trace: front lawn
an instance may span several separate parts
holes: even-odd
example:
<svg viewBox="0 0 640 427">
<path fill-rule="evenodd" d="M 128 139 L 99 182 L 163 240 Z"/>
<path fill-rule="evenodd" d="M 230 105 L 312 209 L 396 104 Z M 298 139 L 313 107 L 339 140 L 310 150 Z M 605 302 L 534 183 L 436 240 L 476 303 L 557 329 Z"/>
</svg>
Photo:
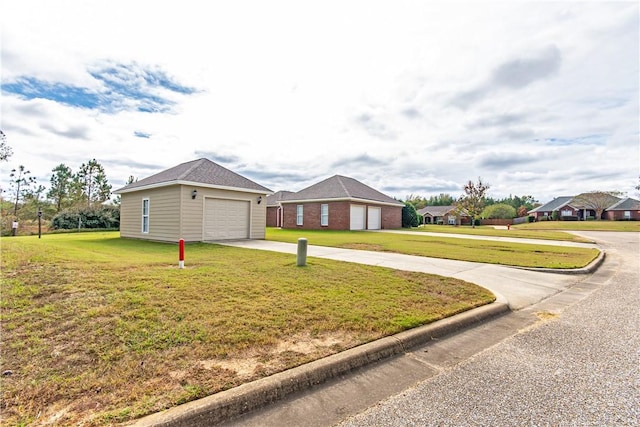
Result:
<svg viewBox="0 0 640 427">
<path fill-rule="evenodd" d="M 178 269 L 178 245 L 120 239 L 116 232 L 2 238 L 1 329 L 1 425 L 109 425 L 127 422 L 137 417 L 201 397 L 407 329 L 426 324 L 493 301 L 495 297 L 485 289 L 463 281 L 437 276 L 314 258 L 309 258 L 307 267 L 297 267 L 294 255 L 205 244 L 186 244 L 186 269 Z"/>
<path fill-rule="evenodd" d="M 542 221 L 517 225 L 512 227 L 512 229 L 532 231 L 530 230 L 554 230 L 577 231 L 609 231 L 632 232 L 640 232 L 640 221 L 613 221 L 601 220 L 597 221 L 594 220 L 590 221 Z"/>
<path fill-rule="evenodd" d="M 402 253 L 403 254 L 514 266 L 565 269 L 585 267 L 599 255 L 598 249 L 515 243 L 487 240 L 475 240 L 450 237 L 430 236 L 418 232 L 407 234 L 358 231 L 299 230 L 267 228 L 266 238 L 270 240 L 294 243 L 301 237 L 307 238 L 309 245 L 329 246 L 342 248 Z"/>
<path fill-rule="evenodd" d="M 591 241 L 576 235 L 562 231 L 531 228 L 518 228 L 521 226 L 513 226 L 509 229 L 497 229 L 492 226 L 477 226 L 474 228 L 470 226 L 432 225 L 422 225 L 410 230 L 420 232 L 444 233 L 474 235 L 500 237 L 521 238 L 564 241 L 592 243 Z"/>
</svg>

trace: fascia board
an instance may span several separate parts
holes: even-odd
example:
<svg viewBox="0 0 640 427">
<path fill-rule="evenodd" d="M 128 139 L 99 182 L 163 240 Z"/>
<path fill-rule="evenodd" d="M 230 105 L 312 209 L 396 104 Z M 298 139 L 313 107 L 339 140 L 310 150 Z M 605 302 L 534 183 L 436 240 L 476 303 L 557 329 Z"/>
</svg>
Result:
<svg viewBox="0 0 640 427">
<path fill-rule="evenodd" d="M 176 185 L 194 186 L 200 188 L 206 188 L 222 190 L 235 191 L 264 195 L 262 194 L 270 195 L 274 192 L 267 192 L 259 190 L 235 187 L 207 184 L 196 182 L 178 180 L 176 181 L 170 181 L 145 185 L 128 189 L 119 189 L 113 192 L 115 194 L 120 194 L 129 193 Z"/>
<path fill-rule="evenodd" d="M 341 202 L 339 201 L 355 202 L 367 204 L 373 204 L 389 206 L 398 207 L 403 207 L 405 204 L 385 202 L 367 199 L 351 198 L 319 198 L 317 199 L 292 199 L 284 200 L 279 203 L 284 204 L 288 204 L 311 203 L 326 202 L 324 203 L 333 202 Z"/>
</svg>

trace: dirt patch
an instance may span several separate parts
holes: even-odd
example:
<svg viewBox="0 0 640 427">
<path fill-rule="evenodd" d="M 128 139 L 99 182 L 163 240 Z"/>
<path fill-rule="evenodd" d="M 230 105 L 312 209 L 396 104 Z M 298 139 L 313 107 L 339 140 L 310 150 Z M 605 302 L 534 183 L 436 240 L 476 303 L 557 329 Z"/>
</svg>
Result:
<svg viewBox="0 0 640 427">
<path fill-rule="evenodd" d="M 243 357 L 239 357 L 224 359 L 211 359 L 199 361 L 199 365 L 205 370 L 222 369 L 233 372 L 235 376 L 244 379 L 252 378 L 261 372 L 270 371 L 278 366 L 278 360 L 283 356 L 291 357 L 296 354 L 303 358 L 310 355 L 315 356 L 320 355 L 322 357 L 353 346 L 358 343 L 355 338 L 342 332 L 313 338 L 310 334 L 300 334 L 281 341 L 271 349 L 266 351 L 262 350 L 259 354 L 248 354 Z M 180 378 L 180 372 L 174 372 L 170 375 L 175 378 Z"/>
</svg>

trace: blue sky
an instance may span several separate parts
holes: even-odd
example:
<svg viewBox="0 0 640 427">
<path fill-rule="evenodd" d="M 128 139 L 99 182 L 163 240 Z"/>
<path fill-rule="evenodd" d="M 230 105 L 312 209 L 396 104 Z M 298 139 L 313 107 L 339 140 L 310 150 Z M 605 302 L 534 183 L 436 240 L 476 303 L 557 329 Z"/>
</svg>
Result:
<svg viewBox="0 0 640 427">
<path fill-rule="evenodd" d="M 75 170 L 93 157 L 103 164 L 115 190 L 131 175 L 142 178 L 185 161 L 205 156 L 272 189 L 296 191 L 335 174 L 350 176 L 401 200 L 411 194 L 426 196 L 448 193 L 458 197 L 466 180 L 481 178 L 491 184 L 490 196 L 531 195 L 543 202 L 554 197 L 595 190 L 621 190 L 635 197 L 640 171 L 639 134 L 639 7 L 637 2 L 386 2 L 378 1 L 328 2 L 246 1 L 205 4 L 201 2 L 47 1 L 4 2 L 0 23 L 2 27 L 2 84 L 1 127 L 15 155 L 0 167 L 4 189 L 10 168 L 23 164 L 46 186 L 53 168 L 62 162 Z"/>
</svg>

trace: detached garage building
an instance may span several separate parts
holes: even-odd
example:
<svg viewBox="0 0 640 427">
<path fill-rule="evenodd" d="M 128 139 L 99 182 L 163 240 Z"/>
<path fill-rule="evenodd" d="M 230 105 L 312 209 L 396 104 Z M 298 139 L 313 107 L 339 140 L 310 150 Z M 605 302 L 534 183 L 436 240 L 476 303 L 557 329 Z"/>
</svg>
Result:
<svg viewBox="0 0 640 427">
<path fill-rule="evenodd" d="M 120 233 L 122 237 L 145 239 L 159 241 L 177 242 L 181 239 L 188 241 L 208 241 L 238 239 L 264 239 L 266 223 L 266 198 L 272 191 L 207 159 L 203 158 L 179 165 L 126 186 L 113 192 L 121 195 L 121 212 Z"/>
<path fill-rule="evenodd" d="M 349 230 L 369 230 L 402 228 L 402 209 L 404 204 L 352 178 L 336 175 L 332 177 L 292 194 L 279 201 L 282 211 L 282 228 Z"/>
</svg>

